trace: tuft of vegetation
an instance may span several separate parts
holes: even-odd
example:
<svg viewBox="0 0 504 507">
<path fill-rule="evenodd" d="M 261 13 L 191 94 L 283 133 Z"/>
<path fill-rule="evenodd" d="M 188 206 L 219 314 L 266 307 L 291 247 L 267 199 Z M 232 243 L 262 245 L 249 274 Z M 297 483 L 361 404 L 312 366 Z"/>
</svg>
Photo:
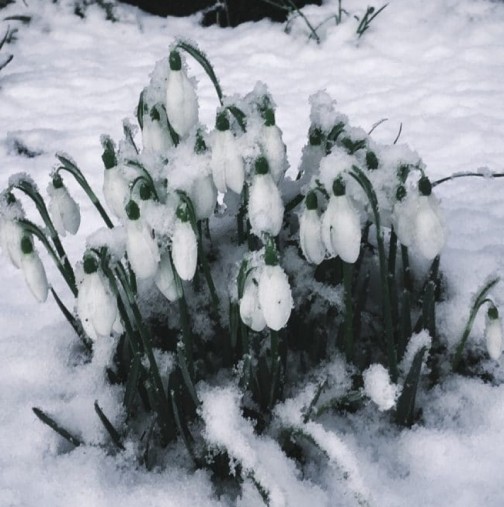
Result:
<svg viewBox="0 0 504 507">
<path fill-rule="evenodd" d="M 465 350 L 478 309 L 487 304 L 487 348 L 493 360 L 503 351 L 499 312 L 489 294 L 498 280 L 490 280 L 478 293 L 458 348 L 448 351 L 437 325 L 436 308 L 446 294 L 440 259 L 445 238 L 434 187 L 470 173 L 432 182 L 421 159 L 405 145 L 380 145 L 336 110 L 333 100 L 323 91 L 311 96 L 311 121 L 301 163 L 292 180 L 286 174 L 288 162 L 273 98 L 262 83 L 243 97 L 225 95 L 210 62 L 199 48 L 179 40 L 156 66 L 149 84 L 141 93 L 137 109 L 139 132 L 126 120 L 121 141 L 102 136 L 105 204 L 100 202 L 75 160 L 60 153 L 48 187 L 49 203 L 26 174 L 13 175 L 0 197 L 0 243 L 5 256 L 21 271 L 31 292 L 41 303 L 51 294 L 74 330 L 89 361 L 100 361 L 111 384 L 122 386 L 124 418 L 111 420 L 96 401 L 94 408 L 115 453 L 124 450 L 126 441 L 133 445 L 142 466 L 155 467 L 163 448 L 176 441 L 183 445 L 194 468 L 207 467 L 218 484 L 233 484 L 237 492 L 244 480 L 254 485 L 266 505 L 284 505 L 282 489 L 272 481 L 267 454 L 282 452 L 303 465 L 316 449 L 338 469 L 358 502 L 367 505 L 366 492 L 337 435 L 321 426 L 321 416 L 360 410 L 371 401 L 401 427 L 420 422 L 417 392 L 439 383 L 451 368 L 464 372 Z M 79 231 L 80 209 L 64 185 L 67 176 L 77 180 L 105 225 L 88 239 L 81 260 L 71 262 L 61 237 Z M 186 73 L 185 57 L 195 58 L 215 86 L 217 105 L 213 130 L 199 123 L 197 93 Z M 37 245 L 43 246 L 68 286 L 67 294 L 60 296 L 49 285 Z M 40 408 L 33 409 L 37 417 L 74 446 L 87 445 L 76 428 L 65 428 Z M 25 198 L 34 203 L 39 219 L 28 218 L 22 205 Z M 105 342 L 112 350 L 108 358 L 94 357 L 93 350 Z M 247 442 L 247 454 L 235 441 Z"/>
</svg>

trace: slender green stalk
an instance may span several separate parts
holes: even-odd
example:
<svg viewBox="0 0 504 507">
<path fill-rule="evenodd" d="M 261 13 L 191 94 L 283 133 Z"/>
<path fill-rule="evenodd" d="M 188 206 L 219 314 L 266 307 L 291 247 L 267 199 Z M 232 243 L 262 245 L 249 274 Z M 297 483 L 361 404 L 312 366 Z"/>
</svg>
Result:
<svg viewBox="0 0 504 507">
<path fill-rule="evenodd" d="M 463 351 L 478 312 L 482 305 L 487 301 L 486 297 L 488 293 L 501 279 L 497 277 L 489 281 L 478 293 L 473 304 L 465 327 L 461 338 L 456 350 L 455 355 L 452 361 L 452 370 L 457 371 L 461 360 Z"/>
<path fill-rule="evenodd" d="M 344 327 L 344 345 L 346 357 L 349 362 L 353 362 L 354 352 L 354 336 L 353 323 L 354 319 L 353 312 L 352 289 L 352 283 L 353 265 L 345 262 L 343 262 L 343 275 L 344 297 L 345 306 Z"/>
<path fill-rule="evenodd" d="M 372 208 L 376 230 L 378 249 L 383 308 L 383 314 L 385 325 L 385 337 L 386 341 L 389 371 L 392 379 L 395 383 L 398 377 L 397 359 L 393 333 L 393 328 L 391 306 L 388 278 L 388 269 L 385 251 L 384 240 L 379 211 L 378 200 L 371 183 L 363 171 L 354 165 L 349 173 L 357 182 L 365 192 Z"/>
<path fill-rule="evenodd" d="M 388 276 L 389 288 L 391 303 L 392 320 L 394 324 L 399 321 L 398 296 L 396 278 L 396 268 L 397 248 L 398 238 L 393 228 L 390 234 L 388 264 Z M 394 328 L 394 333 L 397 343 L 397 328 Z"/>
<path fill-rule="evenodd" d="M 57 171 L 65 170 L 72 174 L 78 183 L 88 196 L 104 221 L 108 228 L 114 228 L 113 224 L 98 198 L 92 189 L 81 171 L 73 162 L 63 155 L 57 154 L 56 156 L 62 165 Z"/>
<path fill-rule="evenodd" d="M 97 401 L 95 401 L 94 406 L 96 412 L 99 418 L 116 447 L 121 451 L 125 450 L 121 437 L 119 433 L 110 421 L 106 416 L 100 407 Z"/>
<path fill-rule="evenodd" d="M 52 429 L 65 439 L 76 447 L 77 447 L 83 444 L 83 442 L 62 427 L 53 419 L 40 409 L 36 407 L 31 408 L 35 414 L 41 421 Z"/>
<path fill-rule="evenodd" d="M 175 49 L 179 48 L 185 51 L 193 57 L 202 67 L 209 77 L 213 84 L 217 93 L 221 106 L 223 103 L 223 94 L 217 77 L 214 71 L 212 66 L 206 56 L 197 48 L 188 42 L 186 41 L 179 40 L 175 46 Z"/>
<path fill-rule="evenodd" d="M 75 276 L 67 255 L 52 221 L 44 201 L 42 197 L 32 183 L 26 180 L 18 180 L 13 186 L 13 188 L 17 188 L 27 195 L 35 204 L 39 213 L 47 228 L 57 254 L 63 266 L 66 273 L 66 277 L 71 284 L 71 285 L 75 286 Z"/>
<path fill-rule="evenodd" d="M 504 177 L 504 173 L 492 173 L 488 174 L 476 172 L 463 172 L 459 173 L 456 173 L 450 176 L 434 181 L 430 184 L 434 187 L 440 184 L 460 178 L 473 177 L 482 177 L 488 179 Z"/>
<path fill-rule="evenodd" d="M 44 246 L 53 260 L 57 268 L 60 272 L 74 296 L 77 297 L 78 292 L 73 271 L 70 265 L 70 271 L 68 268 L 69 264 L 62 261 L 60 257 L 53 248 L 47 237 L 37 225 L 26 219 L 21 219 L 17 222 L 22 226 L 24 230 L 38 238 Z"/>
</svg>

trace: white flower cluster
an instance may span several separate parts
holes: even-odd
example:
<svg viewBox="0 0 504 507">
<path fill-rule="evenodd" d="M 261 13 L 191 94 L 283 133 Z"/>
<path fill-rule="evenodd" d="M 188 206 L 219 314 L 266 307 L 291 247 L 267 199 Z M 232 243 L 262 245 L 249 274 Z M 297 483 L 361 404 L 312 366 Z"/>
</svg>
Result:
<svg viewBox="0 0 504 507">
<path fill-rule="evenodd" d="M 444 244 L 444 233 L 436 200 L 432 193 L 431 184 L 423 172 L 424 168 L 420 159 L 404 145 L 381 146 L 375 143 L 363 130 L 350 127 L 347 118 L 334 110 L 334 104 L 325 92 L 320 92 L 311 98 L 312 105 L 311 126 L 308 145 L 304 148 L 300 171 L 300 177 L 304 187 L 305 200 L 300 217 L 300 245 L 307 261 L 319 265 L 324 259 L 339 256 L 345 263 L 354 263 L 359 256 L 361 239 L 361 223 L 375 223 L 376 218 L 368 195 L 354 177 L 355 168 L 363 171 L 375 194 L 381 227 L 393 228 L 399 240 L 404 246 L 413 248 L 427 259 L 432 260 L 439 254 Z M 420 175 L 419 179 L 414 184 L 414 175 Z"/>
</svg>

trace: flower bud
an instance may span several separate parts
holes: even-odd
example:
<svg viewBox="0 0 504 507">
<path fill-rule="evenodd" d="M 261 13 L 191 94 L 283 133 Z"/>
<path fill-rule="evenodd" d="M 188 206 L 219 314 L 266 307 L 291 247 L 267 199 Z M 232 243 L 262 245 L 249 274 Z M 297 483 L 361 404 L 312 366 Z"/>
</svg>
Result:
<svg viewBox="0 0 504 507">
<path fill-rule="evenodd" d="M 165 252 L 161 257 L 154 279 L 155 284 L 162 294 L 171 302 L 176 301 L 182 295 L 176 282 L 169 253 Z"/>
<path fill-rule="evenodd" d="M 207 219 L 213 214 L 217 200 L 217 191 L 211 174 L 198 178 L 194 181 L 191 190 L 191 199 L 193 203 L 197 220 Z"/>
<path fill-rule="evenodd" d="M 188 78 L 185 71 L 182 67 L 181 57 L 177 51 L 170 52 L 170 71 L 168 75 L 166 91 L 166 108 L 168 119 L 171 125 L 180 137 L 185 137 L 191 129 L 198 121 L 198 104 L 196 95 L 193 84 Z"/>
<path fill-rule="evenodd" d="M 435 258 L 441 251 L 444 245 L 445 238 L 443 228 L 434 202 L 430 196 L 422 195 L 418 197 L 418 205 L 414 223 L 416 248 L 426 259 L 431 260 Z"/>
<path fill-rule="evenodd" d="M 134 272 L 139 279 L 145 279 L 154 275 L 157 271 L 160 258 L 157 242 L 153 235 L 153 231 L 145 222 L 140 219 L 140 214 L 138 206 L 132 199 L 125 208 L 129 219 L 126 224 L 126 249 L 129 261 Z"/>
<path fill-rule="evenodd" d="M 243 295 L 240 301 L 240 316 L 244 324 L 246 325 L 256 332 L 262 331 L 266 325 L 266 323 L 259 300 L 258 291 L 258 282 L 253 275 L 249 275 L 245 284 Z"/>
<path fill-rule="evenodd" d="M 256 173 L 253 178 L 249 194 L 248 211 L 252 232 L 258 236 L 262 234 L 278 235 L 282 226 L 284 210 L 283 202 L 279 191 L 268 170 L 268 163 L 264 157 L 259 157 L 256 162 Z"/>
<path fill-rule="evenodd" d="M 103 193 L 108 207 L 118 218 L 125 219 L 125 207 L 130 195 L 129 181 L 125 177 L 118 166 L 113 167 L 105 170 L 104 176 Z"/>
<path fill-rule="evenodd" d="M 110 285 L 104 274 L 98 269 L 96 260 L 93 264 L 89 255 L 85 260 L 85 272 L 79 288 L 77 299 L 77 311 L 84 329 L 87 334 L 91 339 L 95 340 L 100 336 L 107 336 L 111 334 L 118 314 L 116 298 Z"/>
<path fill-rule="evenodd" d="M 52 182 L 48 187 L 48 192 L 50 199 L 48 208 L 52 218 L 55 228 L 60 235 L 65 236 L 66 232 L 75 235 L 79 228 L 81 219 L 79 206 L 70 195 L 60 176 L 57 173 L 53 178 Z"/>
<path fill-rule="evenodd" d="M 486 320 L 485 335 L 487 351 L 490 357 L 494 360 L 498 360 L 502 353 L 503 347 L 502 326 L 497 308 L 495 306 L 491 306 L 488 310 Z"/>
<path fill-rule="evenodd" d="M 0 245 L 5 256 L 8 256 L 12 264 L 17 268 L 21 268 L 21 260 L 22 254 L 20 245 L 24 234 L 23 228 L 19 224 L 17 221 L 1 217 L 0 220 Z"/>
<path fill-rule="evenodd" d="M 310 192 L 305 199 L 305 208 L 300 218 L 300 244 L 303 254 L 308 262 L 315 264 L 320 264 L 324 259 L 326 251 L 322 239 L 320 218 L 317 209 L 317 199 L 314 192 Z"/>
<path fill-rule="evenodd" d="M 178 217 L 176 221 L 172 238 L 172 257 L 174 266 L 181 279 L 187 281 L 191 280 L 194 276 L 197 265 L 197 239 L 193 229 L 187 217 L 183 218 L 181 214 L 177 213 Z"/>
<path fill-rule="evenodd" d="M 261 131 L 261 135 L 259 143 L 265 156 L 268 161 L 271 175 L 275 183 L 278 183 L 283 177 L 287 169 L 286 148 L 284 143 L 283 143 L 281 130 L 274 123 L 271 125 L 264 125 Z"/>
<path fill-rule="evenodd" d="M 360 220 L 357 212 L 351 204 L 348 198 L 344 193 L 344 183 L 339 177 L 333 184 L 333 195 L 330 199 L 326 210 L 322 217 L 321 230 L 323 242 L 327 251 L 333 256 L 339 256 L 344 262 L 353 263 L 357 260 L 360 250 L 361 235 Z"/>
<path fill-rule="evenodd" d="M 173 145 L 166 121 L 163 122 L 157 108 L 153 107 L 151 112 L 143 115 L 142 140 L 144 151 L 153 153 L 157 153 L 162 155 L 166 154 Z"/>
<path fill-rule="evenodd" d="M 225 193 L 228 188 L 234 192 L 240 194 L 244 185 L 245 173 L 243 160 L 236 144 L 235 138 L 229 128 L 229 122 L 227 122 L 228 129 L 222 130 L 218 127 L 214 134 L 214 140 L 210 164 L 215 185 L 219 192 Z"/>
<path fill-rule="evenodd" d="M 38 302 L 46 302 L 49 288 L 45 270 L 39 256 L 34 249 L 32 241 L 30 237 L 25 235 L 21 241 L 21 249 L 22 253 L 21 260 L 21 268 L 23 272 L 25 280 L 30 290 Z"/>
<path fill-rule="evenodd" d="M 290 286 L 287 275 L 279 265 L 264 265 L 261 270 L 258 286 L 258 298 L 260 307 L 261 307 L 266 325 L 272 330 L 277 331 L 284 327 L 288 322 L 293 306 L 293 301 Z"/>
</svg>

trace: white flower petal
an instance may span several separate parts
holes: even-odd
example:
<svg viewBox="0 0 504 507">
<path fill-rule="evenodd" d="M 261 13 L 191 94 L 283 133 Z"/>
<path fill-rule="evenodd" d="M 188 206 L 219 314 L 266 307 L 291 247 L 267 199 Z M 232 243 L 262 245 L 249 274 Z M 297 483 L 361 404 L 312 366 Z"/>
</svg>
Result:
<svg viewBox="0 0 504 507">
<path fill-rule="evenodd" d="M 353 263 L 357 260 L 360 251 L 361 233 L 360 222 L 359 217 L 346 195 L 340 196 L 332 196 L 329 201 L 327 209 L 324 214 L 322 220 L 322 238 L 327 251 L 333 255 L 338 255 L 344 261 L 348 263 Z"/>
<path fill-rule="evenodd" d="M 57 188 L 51 185 L 49 189 L 50 200 L 48 208 L 55 227 L 58 233 L 63 236 L 68 232 L 73 235 L 76 234 L 79 228 L 81 219 L 79 206 L 70 195 L 66 187 L 64 186 Z"/>
<path fill-rule="evenodd" d="M 173 144 L 168 130 L 157 120 L 152 120 L 149 114 L 145 114 L 143 117 L 142 138 L 143 147 L 145 151 L 155 153 L 166 154 Z"/>
<path fill-rule="evenodd" d="M 258 236 L 262 233 L 267 233 L 275 236 L 279 234 L 282 225 L 284 210 L 282 199 L 279 191 L 270 174 L 256 174 L 253 179 L 249 194 L 248 211 L 252 232 Z"/>
<path fill-rule="evenodd" d="M 168 75 L 166 93 L 166 108 L 169 121 L 171 125 L 180 137 L 185 137 L 198 120 L 198 104 L 196 94 L 193 85 L 187 77 L 184 70 L 177 71 L 172 69 Z"/>
<path fill-rule="evenodd" d="M 193 184 L 191 190 L 191 199 L 194 206 L 196 217 L 199 220 L 208 218 L 213 214 L 217 200 L 217 190 L 214 184 L 214 182 L 211 176 L 207 175 L 196 179 Z"/>
<path fill-rule="evenodd" d="M 326 251 L 322 238 L 321 227 L 321 222 L 316 209 L 310 210 L 305 208 L 300 218 L 300 245 L 304 255 L 308 262 L 315 264 L 319 264 L 324 260 Z"/>
<path fill-rule="evenodd" d="M 214 134 L 214 141 L 212 149 L 211 166 L 214 182 L 219 192 L 225 193 L 228 188 L 237 194 L 241 193 L 244 184 L 245 174 L 243 160 L 238 150 L 233 134 L 229 130 L 221 131 L 217 130 Z"/>
<path fill-rule="evenodd" d="M 282 179 L 287 168 L 286 151 L 285 143 L 283 143 L 281 130 L 275 125 L 271 125 L 269 126 L 263 126 L 260 144 L 266 157 L 273 180 L 277 183 Z"/>
<path fill-rule="evenodd" d="M 259 300 L 258 293 L 258 282 L 253 277 L 249 275 L 244 288 L 243 296 L 240 301 L 240 316 L 243 322 L 254 331 L 259 332 L 265 328 L 266 323 Z"/>
<path fill-rule="evenodd" d="M 156 285 L 163 295 L 171 302 L 176 301 L 181 295 L 178 289 L 174 274 L 172 265 L 169 254 L 165 252 L 161 257 L 154 279 Z"/>
<path fill-rule="evenodd" d="M 445 239 L 443 228 L 440 219 L 434 206 L 434 202 L 427 196 L 420 196 L 418 199 L 418 209 L 416 214 L 414 227 L 416 236 L 415 241 L 417 249 L 426 259 L 431 260 L 437 256 L 443 248 Z"/>
<path fill-rule="evenodd" d="M 259 303 L 262 309 L 265 321 L 269 328 L 276 331 L 284 327 L 288 322 L 293 306 L 293 301 L 288 277 L 280 266 L 269 266 L 267 265 L 262 268 L 259 279 L 258 292 Z"/>
<path fill-rule="evenodd" d="M 486 341 L 486 345 L 489 356 L 494 360 L 498 360 L 502 354 L 503 346 L 502 327 L 501 322 L 499 318 L 493 319 L 487 316 L 486 321 L 485 335 Z"/>
<path fill-rule="evenodd" d="M 152 236 L 151 229 L 140 219 L 138 220 L 128 220 L 126 228 L 126 249 L 129 261 L 134 272 L 139 279 L 145 279 L 153 276 L 156 272 L 160 258 L 157 242 Z"/>
<path fill-rule="evenodd" d="M 17 268 L 21 267 L 22 252 L 21 249 L 21 241 L 24 234 L 23 229 L 15 220 L 2 219 L 0 225 L 0 243 L 4 255 L 8 256 L 12 263 Z"/>
<path fill-rule="evenodd" d="M 129 199 L 130 195 L 129 183 L 122 173 L 119 167 L 116 166 L 105 170 L 104 175 L 103 193 L 108 207 L 117 217 L 123 219 L 126 217 L 125 206 Z"/>
<path fill-rule="evenodd" d="M 189 222 L 184 222 L 177 220 L 172 238 L 172 257 L 174 266 L 181 279 L 187 281 L 191 280 L 194 276 L 197 264 L 197 240 L 193 230 Z"/>
<path fill-rule="evenodd" d="M 21 267 L 27 284 L 30 290 L 38 302 L 46 302 L 49 288 L 45 270 L 41 261 L 36 251 L 29 254 L 23 254 L 21 258 Z"/>
</svg>

